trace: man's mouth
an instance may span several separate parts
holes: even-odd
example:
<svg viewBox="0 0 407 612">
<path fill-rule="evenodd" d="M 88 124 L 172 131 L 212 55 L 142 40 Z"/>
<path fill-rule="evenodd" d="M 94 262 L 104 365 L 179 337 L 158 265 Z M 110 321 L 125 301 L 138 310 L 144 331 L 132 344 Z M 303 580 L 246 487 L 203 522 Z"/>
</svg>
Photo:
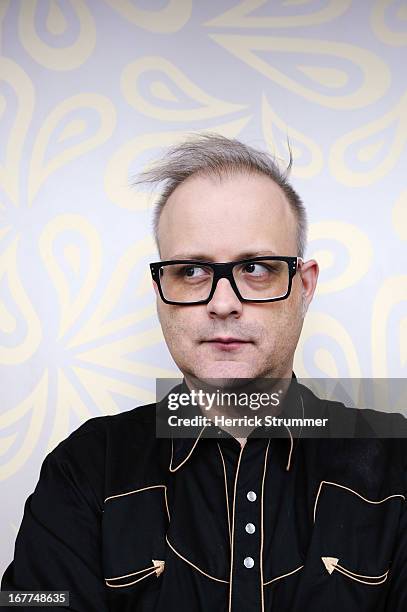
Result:
<svg viewBox="0 0 407 612">
<path fill-rule="evenodd" d="M 249 341 L 234 337 L 229 337 L 223 336 L 225 337 L 216 337 L 203 342 L 213 345 L 215 348 L 226 351 L 232 351 L 241 348 L 246 345 L 250 343 Z"/>
</svg>

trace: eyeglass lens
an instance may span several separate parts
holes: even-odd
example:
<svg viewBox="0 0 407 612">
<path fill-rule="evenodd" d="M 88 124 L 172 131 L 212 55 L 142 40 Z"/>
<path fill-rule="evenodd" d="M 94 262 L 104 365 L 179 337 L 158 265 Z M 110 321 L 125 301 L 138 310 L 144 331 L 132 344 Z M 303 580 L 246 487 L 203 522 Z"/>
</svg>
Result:
<svg viewBox="0 0 407 612">
<path fill-rule="evenodd" d="M 242 298 L 247 299 L 261 300 L 272 299 L 285 296 L 288 290 L 289 282 L 289 270 L 287 261 L 270 260 L 240 263 L 233 267 L 233 277 Z M 214 272 L 212 268 L 203 264 L 181 263 L 183 264 L 165 264 L 160 269 L 160 281 L 163 294 L 166 300 L 178 302 L 196 302 L 208 299 L 213 283 Z"/>
</svg>

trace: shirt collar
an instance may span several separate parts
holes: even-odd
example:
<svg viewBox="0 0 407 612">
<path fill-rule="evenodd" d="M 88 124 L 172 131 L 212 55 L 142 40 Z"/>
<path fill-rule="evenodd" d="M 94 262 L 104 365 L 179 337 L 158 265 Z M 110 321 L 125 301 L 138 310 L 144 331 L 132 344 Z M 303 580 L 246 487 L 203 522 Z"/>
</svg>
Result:
<svg viewBox="0 0 407 612">
<path fill-rule="evenodd" d="M 175 472 L 187 463 L 198 445 L 200 439 L 208 437 L 208 427 L 205 426 L 196 431 L 196 437 L 188 438 L 171 438 L 171 456 L 169 466 L 169 472 Z M 263 426 L 257 428 L 249 435 L 248 439 L 256 437 L 281 439 L 284 444 L 288 443 L 287 453 L 286 470 L 288 471 L 291 467 L 295 451 L 302 433 L 301 428 L 290 428 L 285 426 L 277 427 L 267 427 Z M 296 376 L 293 371 L 291 383 L 283 401 L 283 407 L 279 416 L 290 417 L 303 418 L 305 409 L 304 402 Z M 172 391 L 179 390 L 186 386 L 184 381 Z"/>
</svg>

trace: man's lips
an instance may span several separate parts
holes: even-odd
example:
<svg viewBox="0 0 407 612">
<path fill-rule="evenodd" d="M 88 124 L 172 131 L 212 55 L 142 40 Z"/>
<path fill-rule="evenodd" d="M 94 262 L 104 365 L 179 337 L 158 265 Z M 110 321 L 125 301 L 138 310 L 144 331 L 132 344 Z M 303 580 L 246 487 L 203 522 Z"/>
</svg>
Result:
<svg viewBox="0 0 407 612">
<path fill-rule="evenodd" d="M 245 345 L 250 343 L 250 341 L 244 340 L 240 338 L 230 337 L 217 337 L 204 341 L 204 342 L 212 345 L 216 348 L 222 350 L 227 350 L 225 351 L 235 350 L 244 346 Z"/>
</svg>

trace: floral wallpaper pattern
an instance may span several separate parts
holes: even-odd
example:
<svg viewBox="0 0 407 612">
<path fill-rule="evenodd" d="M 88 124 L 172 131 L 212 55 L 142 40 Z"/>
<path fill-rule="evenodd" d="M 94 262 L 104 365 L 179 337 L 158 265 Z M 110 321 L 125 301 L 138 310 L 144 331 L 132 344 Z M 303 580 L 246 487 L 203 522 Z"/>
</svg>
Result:
<svg viewBox="0 0 407 612">
<path fill-rule="evenodd" d="M 294 154 L 293 182 L 308 208 L 310 220 L 308 256 L 318 258 L 321 268 L 319 289 L 307 318 L 296 360 L 297 375 L 319 377 L 405 377 L 407 358 L 406 273 L 407 207 L 406 150 L 407 132 L 407 4 L 405 0 L 219 0 L 215 2 L 199 0 L 0 0 L 0 351 L 1 389 L 0 417 L 1 573 L 10 560 L 25 500 L 34 487 L 44 455 L 86 419 L 100 414 L 112 414 L 155 400 L 155 378 L 177 376 L 159 329 L 147 263 L 157 258 L 149 224 L 154 194 L 131 186 L 132 177 L 167 146 L 196 131 L 216 131 L 268 150 L 286 163 L 288 139 Z"/>
</svg>

